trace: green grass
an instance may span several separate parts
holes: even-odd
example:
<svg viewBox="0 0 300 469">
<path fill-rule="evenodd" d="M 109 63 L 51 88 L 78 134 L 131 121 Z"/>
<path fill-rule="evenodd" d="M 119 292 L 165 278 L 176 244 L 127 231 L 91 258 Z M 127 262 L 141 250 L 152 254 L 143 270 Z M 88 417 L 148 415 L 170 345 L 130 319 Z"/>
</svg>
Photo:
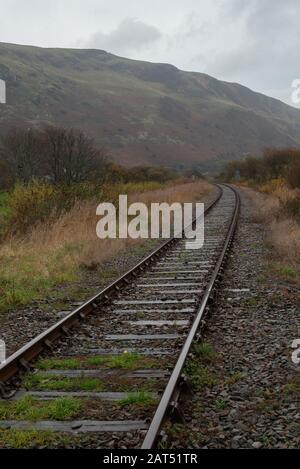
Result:
<svg viewBox="0 0 300 469">
<path fill-rule="evenodd" d="M 70 370 L 75 369 L 78 367 L 79 363 L 77 359 L 58 359 L 53 358 L 49 359 L 42 359 L 37 362 L 36 367 L 41 370 L 49 370 L 53 369 L 62 370 Z"/>
<path fill-rule="evenodd" d="M 152 394 L 146 391 L 137 391 L 139 392 L 134 392 L 128 393 L 127 397 L 119 401 L 118 402 L 120 406 L 124 407 L 132 405 L 152 405 L 156 403 L 156 399 L 154 398 Z"/>
<path fill-rule="evenodd" d="M 144 319 L 146 317 L 146 313 L 145 313 L 141 311 L 137 311 L 135 314 L 137 319 Z"/>
<path fill-rule="evenodd" d="M 0 192 L 0 219 L 3 221 L 6 219 L 4 218 L 8 218 L 10 212 L 8 204 L 9 194 L 6 192 Z"/>
<path fill-rule="evenodd" d="M 205 342 L 202 343 L 194 344 L 192 349 L 195 359 L 189 360 L 186 366 L 186 372 L 189 377 L 191 382 L 193 386 L 197 388 L 212 387 L 217 383 L 216 377 L 211 373 L 205 365 L 213 363 L 216 359 L 217 355 L 215 351 L 211 345 Z"/>
<path fill-rule="evenodd" d="M 300 377 L 296 377 L 294 380 L 286 384 L 282 387 L 283 394 L 286 396 L 291 396 L 295 395 L 300 396 Z"/>
<path fill-rule="evenodd" d="M 166 450 L 170 449 L 170 445 L 168 441 L 159 441 L 158 444 L 158 450 Z"/>
<path fill-rule="evenodd" d="M 81 406 L 77 399 L 66 397 L 59 398 L 52 401 L 40 401 L 36 400 L 30 396 L 25 396 L 16 402 L 0 402 L 0 420 L 27 420 L 31 421 L 46 420 L 67 420 L 76 416 L 80 410 Z"/>
<path fill-rule="evenodd" d="M 104 385 L 102 381 L 98 379 L 86 377 L 77 377 L 73 378 L 67 377 L 62 377 L 58 375 L 46 375 L 41 373 L 29 375 L 24 381 L 24 385 L 26 389 L 30 390 L 69 391 L 74 391 L 78 390 L 85 391 L 93 391 L 100 392 L 104 390 Z"/>
<path fill-rule="evenodd" d="M 193 345 L 193 350 L 192 350 L 194 354 L 195 355 L 202 361 L 209 363 L 214 361 L 216 359 L 217 355 L 215 351 L 211 345 L 207 343 L 203 342 L 203 343 Z"/>
<path fill-rule="evenodd" d="M 71 443 L 71 438 L 66 435 L 60 435 L 51 431 L 23 430 L 19 430 L 12 429 L 8 430 L 0 430 L 0 448 L 7 448 L 20 449 L 27 448 L 46 447 L 57 446 L 64 447 Z"/>
<path fill-rule="evenodd" d="M 9 220 L 10 212 L 8 201 L 10 195 L 6 192 L 0 192 L 0 240 L 5 233 L 6 232 L 7 226 Z"/>
<path fill-rule="evenodd" d="M 287 265 L 282 262 L 270 262 L 269 264 L 267 273 L 269 277 L 273 275 L 274 277 L 274 275 L 284 280 L 289 283 L 290 282 L 293 284 L 298 282 L 300 277 L 300 270 L 296 266 Z"/>
<path fill-rule="evenodd" d="M 252 298 L 247 298 L 245 301 L 246 306 L 255 308 L 256 307 L 258 306 L 258 298 L 254 297 L 250 297 Z"/>
<path fill-rule="evenodd" d="M 186 368 L 186 372 L 189 377 L 191 382 L 194 387 L 199 388 L 203 388 L 207 387 L 211 388 L 217 384 L 217 379 L 207 368 L 203 366 L 195 360 L 188 361 Z"/>
<path fill-rule="evenodd" d="M 294 268 L 287 266 L 280 266 L 279 268 L 278 266 L 278 271 L 279 275 L 283 277 L 284 278 L 291 279 L 295 279 L 297 276 L 297 272 Z"/>
<path fill-rule="evenodd" d="M 216 398 L 215 404 L 217 409 L 222 410 L 223 410 L 228 406 L 227 402 L 223 399 L 222 398 L 218 398 L 217 400 Z"/>
<path fill-rule="evenodd" d="M 109 368 L 118 368 L 130 370 L 133 370 L 137 368 L 143 360 L 143 357 L 135 353 L 127 353 L 117 356 L 113 356 L 109 357 L 105 365 Z"/>
<path fill-rule="evenodd" d="M 105 357 L 100 357 L 100 356 L 98 357 L 94 357 L 88 358 L 82 361 L 82 365 L 87 365 L 93 367 L 98 367 L 104 365 L 105 365 L 106 361 Z"/>
<path fill-rule="evenodd" d="M 42 260 L 40 254 L 36 255 L 32 253 L 28 254 L 25 253 L 19 256 L 7 255 L 0 261 L 0 283 L 1 287 L 0 304 L 0 312 L 4 312 L 10 309 L 25 305 L 44 296 L 46 292 L 58 284 L 74 281 L 78 279 L 78 274 L 71 257 L 67 253 L 68 248 L 64 248 L 51 253 L 44 252 Z"/>
<path fill-rule="evenodd" d="M 147 357 L 141 356 L 135 353 L 126 353 L 116 356 L 98 356 L 86 358 L 78 358 L 58 359 L 54 358 L 48 359 L 42 359 L 37 362 L 36 367 L 41 370 L 60 370 L 64 369 L 68 370 L 75 369 L 100 368 L 114 369 L 135 370 L 141 368 L 152 368 L 159 365 L 158 361 L 154 359 L 150 359 Z"/>
</svg>

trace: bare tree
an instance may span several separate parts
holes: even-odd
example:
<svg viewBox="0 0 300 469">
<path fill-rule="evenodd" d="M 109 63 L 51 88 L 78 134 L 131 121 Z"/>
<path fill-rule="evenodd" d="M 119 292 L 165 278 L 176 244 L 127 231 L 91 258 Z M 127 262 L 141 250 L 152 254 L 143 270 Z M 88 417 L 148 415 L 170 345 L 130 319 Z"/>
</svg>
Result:
<svg viewBox="0 0 300 469">
<path fill-rule="evenodd" d="M 41 175 L 41 161 L 42 141 L 41 134 L 39 131 L 32 129 L 22 130 L 24 129 L 12 129 L 2 140 L 2 158 L 8 165 L 10 170 L 15 176 L 17 180 L 24 182 L 28 182 L 34 177 Z"/>
<path fill-rule="evenodd" d="M 54 183 L 57 183 L 62 181 L 64 177 L 63 156 L 65 152 L 66 130 L 62 128 L 55 127 L 49 126 L 44 129 L 44 146 L 45 150 L 48 169 L 48 174 Z"/>
<path fill-rule="evenodd" d="M 97 149 L 93 140 L 86 135 L 83 131 L 74 129 L 69 129 L 47 126 L 42 131 L 31 129 L 26 130 L 20 129 L 13 129 L 2 139 L 2 147 L 0 153 L 0 158 L 5 164 L 6 171 L 9 171 L 14 177 L 14 179 L 24 182 L 28 182 L 35 177 L 48 177 L 52 183 L 58 183 L 71 184 L 93 179 L 100 181 L 105 180 L 105 174 L 108 170 L 108 162 L 104 150 Z"/>
<path fill-rule="evenodd" d="M 107 163 L 107 159 L 104 151 L 96 148 L 93 141 L 85 133 L 80 130 L 59 128 L 55 127 L 47 127 L 45 130 L 45 137 L 46 141 L 45 147 L 47 154 L 47 158 L 50 177 L 54 183 L 62 182 L 69 185 L 73 183 L 85 181 L 90 179 L 97 175 L 100 176 L 101 172 L 105 170 Z"/>
</svg>

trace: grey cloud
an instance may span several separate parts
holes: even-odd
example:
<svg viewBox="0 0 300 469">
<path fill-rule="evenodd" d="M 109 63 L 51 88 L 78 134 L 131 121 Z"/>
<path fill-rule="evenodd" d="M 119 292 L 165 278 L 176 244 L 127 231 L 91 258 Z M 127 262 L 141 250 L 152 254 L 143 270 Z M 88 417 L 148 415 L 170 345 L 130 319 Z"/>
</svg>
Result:
<svg viewBox="0 0 300 469">
<path fill-rule="evenodd" d="M 221 76 L 226 79 L 248 83 L 255 88 L 271 94 L 276 89 L 281 91 L 276 96 L 289 100 L 291 81 L 300 76 L 299 57 L 300 29 L 299 28 L 300 4 L 298 0 L 275 1 L 271 0 L 253 0 L 247 4 L 242 0 L 232 0 L 232 6 L 235 12 L 231 20 L 237 21 L 242 15 L 245 22 L 245 36 L 241 44 L 233 45 L 221 54 L 217 51 L 207 67 L 208 72 Z"/>
<path fill-rule="evenodd" d="M 93 35 L 86 45 L 89 47 L 103 49 L 120 55 L 143 49 L 156 42 L 162 37 L 162 33 L 155 27 L 133 18 L 126 18 L 119 24 L 117 28 L 107 35 L 100 31 Z"/>
</svg>

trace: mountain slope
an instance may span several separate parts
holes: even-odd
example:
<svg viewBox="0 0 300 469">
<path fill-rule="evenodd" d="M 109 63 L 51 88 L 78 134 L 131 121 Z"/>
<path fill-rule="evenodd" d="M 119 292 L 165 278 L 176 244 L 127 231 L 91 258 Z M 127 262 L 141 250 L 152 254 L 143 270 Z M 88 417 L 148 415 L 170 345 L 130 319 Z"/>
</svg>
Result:
<svg viewBox="0 0 300 469">
<path fill-rule="evenodd" d="M 0 105 L 0 133 L 15 125 L 37 126 L 45 123 L 82 128 L 95 138 L 98 144 L 109 149 L 115 160 L 126 165 L 149 164 L 162 164 L 170 166 L 198 166 L 203 169 L 220 165 L 225 160 L 239 157 L 244 153 L 260 151 L 264 146 L 300 146 L 300 110 L 292 108 L 276 100 L 254 92 L 240 85 L 219 81 L 205 74 L 180 71 L 175 66 L 135 61 L 118 57 L 100 50 L 46 49 L 0 43 L 0 78 L 5 80 L 7 85 L 7 105 Z"/>
</svg>

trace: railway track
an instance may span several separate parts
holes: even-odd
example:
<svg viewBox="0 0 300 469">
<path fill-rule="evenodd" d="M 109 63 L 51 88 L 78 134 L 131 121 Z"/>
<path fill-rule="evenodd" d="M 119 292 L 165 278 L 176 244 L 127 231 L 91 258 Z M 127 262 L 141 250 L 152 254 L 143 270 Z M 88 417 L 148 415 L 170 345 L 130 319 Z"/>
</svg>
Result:
<svg viewBox="0 0 300 469">
<path fill-rule="evenodd" d="M 82 447 L 155 448 L 164 436 L 162 430 L 167 419 L 180 419 L 180 400 L 191 391 L 184 373 L 185 364 L 192 351 L 193 344 L 199 339 L 199 330 L 219 282 L 238 221 L 240 202 L 238 193 L 231 186 L 218 186 L 219 195 L 205 210 L 205 244 L 201 250 L 187 250 L 184 239 L 171 239 L 139 264 L 103 291 L 46 331 L 10 357 L 0 368 L 0 391 L 8 409 L 6 420 L 0 420 L 0 429 L 52 431 L 57 435 L 67 435 L 68 444 Z M 17 413 L 17 403 L 21 402 L 31 409 L 30 419 L 27 411 Z"/>
</svg>

